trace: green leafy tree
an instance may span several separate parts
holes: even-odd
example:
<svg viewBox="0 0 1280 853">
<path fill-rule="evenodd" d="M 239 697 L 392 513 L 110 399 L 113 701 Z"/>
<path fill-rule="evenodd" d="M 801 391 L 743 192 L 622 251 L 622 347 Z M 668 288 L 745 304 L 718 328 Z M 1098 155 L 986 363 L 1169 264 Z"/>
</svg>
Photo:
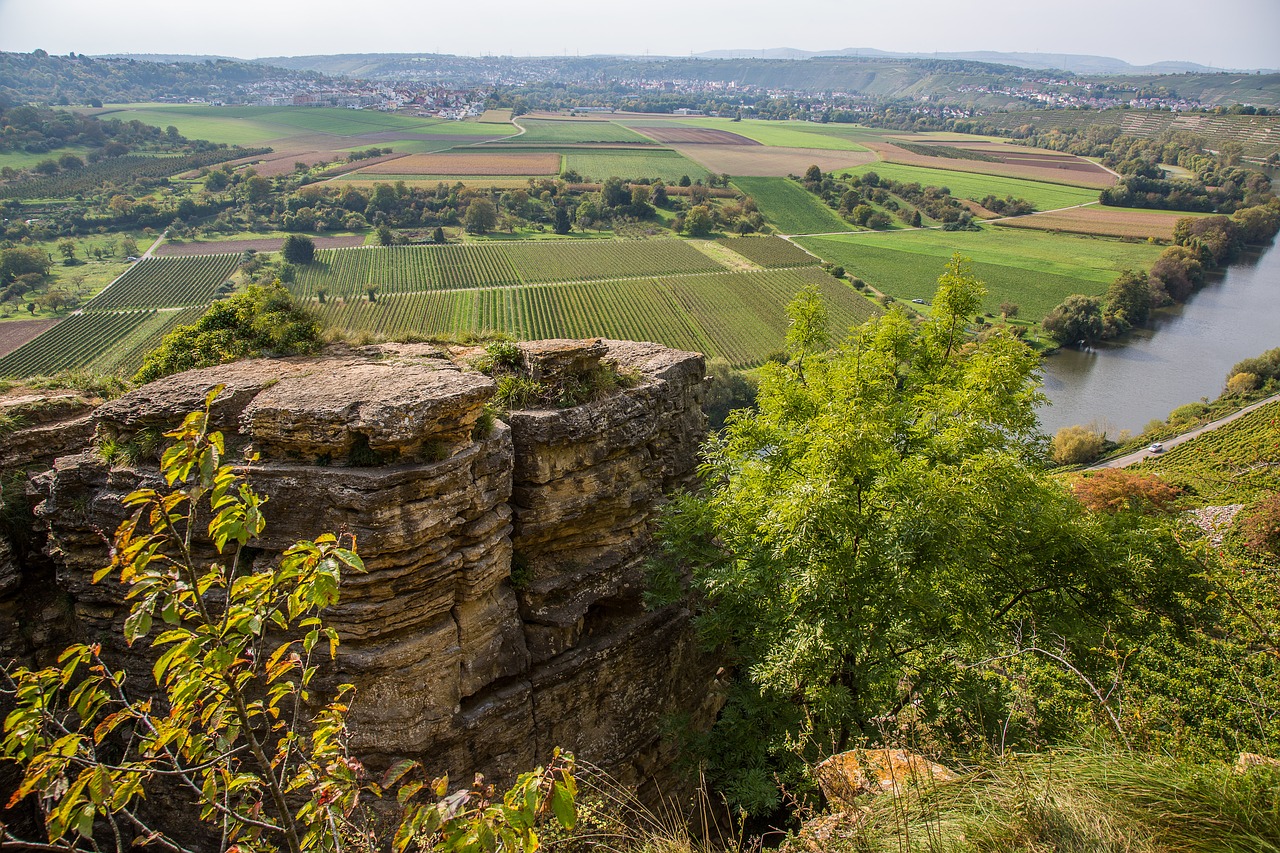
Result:
<svg viewBox="0 0 1280 853">
<path fill-rule="evenodd" d="M 715 217 L 713 212 L 706 204 L 699 204 L 690 208 L 684 219 L 684 227 L 687 234 L 694 237 L 705 237 L 710 235 L 715 225 Z"/>
<path fill-rule="evenodd" d="M 777 805 L 773 776 L 794 748 L 809 762 L 820 752 L 880 741 L 883 729 L 897 730 L 897 714 L 945 728 L 966 719 L 1004 719 L 1010 711 L 985 685 L 990 675 L 979 663 L 1014 644 L 1020 632 L 1041 632 L 1087 654 L 1100 645 L 1100 632 L 1137 625 L 1154 605 L 1177 609 L 1171 590 L 1190 581 L 1192 568 L 1164 529 L 1136 532 L 1085 512 L 1062 485 L 1046 475 L 1036 412 L 1038 359 L 1030 349 L 999 329 L 973 342 L 961 333 L 984 291 L 956 260 L 942 277 L 931 317 L 918 327 L 899 310 L 869 321 L 833 350 L 762 367 L 756 412 L 737 412 L 706 448 L 702 493 L 674 501 L 660 534 L 667 551 L 652 572 L 654 595 L 671 596 L 684 569 L 708 604 L 699 625 L 739 663 L 741 676 L 707 754 L 715 780 L 736 801 L 764 811 Z"/>
<path fill-rule="evenodd" d="M 1102 338 L 1105 330 L 1101 301 L 1094 297 L 1076 294 L 1069 296 L 1046 316 L 1042 324 L 1045 331 L 1051 335 L 1060 345 L 1071 345 L 1078 343 L 1091 344 Z"/>
<path fill-rule="evenodd" d="M 495 206 L 488 198 L 476 198 L 469 204 L 464 219 L 464 228 L 468 233 L 483 235 L 493 230 L 497 223 L 497 212 Z"/>
<path fill-rule="evenodd" d="M 1108 311 L 1119 318 L 1125 326 L 1133 326 L 1143 324 L 1149 318 L 1152 302 L 1152 294 L 1147 273 L 1142 271 L 1124 270 L 1113 282 L 1108 290 L 1106 301 Z"/>
<path fill-rule="evenodd" d="M 282 253 L 284 260 L 291 264 L 305 265 L 310 263 L 314 260 L 316 249 L 314 241 L 310 238 L 304 235 L 291 234 L 286 237 L 282 246 Z"/>
<path fill-rule="evenodd" d="M 14 710 L 6 717 L 0 755 L 20 766 L 23 778 L 9 805 L 33 796 L 44 817 L 45 840 L 17 839 L 0 823 L 0 846 L 5 849 L 99 850 L 101 841 L 124 851 L 132 837 L 173 853 L 190 853 L 177 839 L 204 822 L 223 838 L 219 848 L 243 851 L 335 851 L 371 830 L 364 802 L 394 788 L 400 815 L 392 846 L 396 851 L 533 851 L 538 847 L 537 826 L 548 814 L 569 828 L 575 817 L 572 757 L 557 752 L 550 766 L 525 774 L 498 802 L 478 778 L 475 787 L 449 795 L 447 777 L 420 782 L 421 767 L 411 761 L 396 762 L 376 784 L 346 749 L 346 711 L 354 688 L 343 684 L 327 697 L 313 684 L 323 658 L 335 656 L 340 637 L 320 616 L 338 601 L 342 572 L 364 570 L 356 551 L 331 533 L 290 546 L 270 568 L 259 567 L 253 544 L 265 528 L 262 498 L 226 458 L 223 436 L 209 428 L 209 409 L 222 388 L 208 394 L 204 410 L 187 415 L 161 459 L 162 489 L 139 488 L 123 500 L 133 512 L 116 532 L 110 565 L 94 574 L 95 583 L 115 574 L 132 602 L 123 627 L 130 646 L 150 639 L 157 696 L 137 695 L 122 671 L 112 669 L 98 644 L 68 647 L 54 668 L 9 672 Z M 150 816 L 139 808 L 149 789 L 162 782 L 177 786 L 199 806 L 195 813 Z"/>
</svg>

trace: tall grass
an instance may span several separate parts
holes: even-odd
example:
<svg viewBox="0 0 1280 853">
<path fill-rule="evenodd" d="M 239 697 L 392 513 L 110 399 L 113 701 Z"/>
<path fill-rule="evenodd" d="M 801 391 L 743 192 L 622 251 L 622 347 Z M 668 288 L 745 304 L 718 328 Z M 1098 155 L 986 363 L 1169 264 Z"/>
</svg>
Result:
<svg viewBox="0 0 1280 853">
<path fill-rule="evenodd" d="M 1259 766 L 1242 773 L 1225 765 L 1190 765 L 1147 755 L 1080 750 L 1014 757 L 952 782 L 910 792 L 896 798 L 882 796 L 872 800 L 861 819 L 847 821 L 838 841 L 828 841 L 825 848 L 836 853 L 881 851 L 935 853 L 1023 851 L 1062 851 L 1066 853 L 1228 853 L 1277 853 L 1280 849 L 1280 767 Z"/>
</svg>

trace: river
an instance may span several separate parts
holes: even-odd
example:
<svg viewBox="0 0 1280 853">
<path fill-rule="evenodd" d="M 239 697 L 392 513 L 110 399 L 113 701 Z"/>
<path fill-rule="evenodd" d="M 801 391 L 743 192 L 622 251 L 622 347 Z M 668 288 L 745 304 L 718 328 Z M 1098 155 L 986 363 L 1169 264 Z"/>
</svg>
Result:
<svg viewBox="0 0 1280 853">
<path fill-rule="evenodd" d="M 1097 423 L 1113 438 L 1121 429 L 1139 433 L 1151 419 L 1164 419 L 1175 407 L 1207 397 L 1213 399 L 1221 393 L 1227 373 L 1236 362 L 1280 345 L 1280 247 L 1274 242 L 1263 250 L 1249 250 L 1222 274 L 1216 275 L 1184 305 L 1156 311 L 1149 328 L 1137 329 L 1118 343 L 1089 350 L 1064 349 L 1044 360 L 1044 391 L 1052 402 L 1040 410 L 1041 425 L 1049 435 L 1065 425 Z"/>
</svg>

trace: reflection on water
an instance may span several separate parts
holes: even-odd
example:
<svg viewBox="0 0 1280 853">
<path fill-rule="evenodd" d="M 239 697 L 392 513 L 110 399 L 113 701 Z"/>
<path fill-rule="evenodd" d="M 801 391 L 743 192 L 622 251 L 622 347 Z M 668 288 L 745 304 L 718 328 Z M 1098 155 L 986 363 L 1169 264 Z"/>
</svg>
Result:
<svg viewBox="0 0 1280 853">
<path fill-rule="evenodd" d="M 1140 431 L 1151 419 L 1164 419 L 1173 408 L 1205 397 L 1214 398 L 1221 392 L 1229 369 L 1239 361 L 1280 345 L 1280 249 L 1274 244 L 1263 251 L 1251 251 L 1200 290 L 1186 304 L 1157 312 L 1150 329 L 1138 329 L 1117 345 L 1088 350 L 1065 349 L 1044 361 L 1044 390 L 1052 402 L 1040 411 L 1041 426 L 1051 434 L 1062 426 L 1096 422 L 1113 436 L 1122 429 Z"/>
</svg>

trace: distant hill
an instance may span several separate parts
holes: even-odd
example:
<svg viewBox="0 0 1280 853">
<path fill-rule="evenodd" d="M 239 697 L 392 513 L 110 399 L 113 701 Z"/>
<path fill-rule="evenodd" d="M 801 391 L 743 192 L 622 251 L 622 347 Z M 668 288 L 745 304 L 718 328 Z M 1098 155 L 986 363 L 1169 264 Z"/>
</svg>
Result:
<svg viewBox="0 0 1280 853">
<path fill-rule="evenodd" d="M 699 53 L 696 57 L 712 59 L 802 59 L 831 56 L 881 58 L 947 59 L 976 61 L 1039 70 L 1057 69 L 1077 74 L 1144 74 L 1209 73 L 1240 69 L 1220 69 L 1185 61 L 1167 61 L 1141 66 L 1136 66 L 1118 58 L 1090 55 L 1023 52 L 980 51 L 925 53 L 884 51 L 872 48 L 850 48 L 826 51 L 807 51 L 788 48 L 777 48 L 762 50 L 724 50 Z"/>
<path fill-rule="evenodd" d="M 12 103 L 34 102 L 56 105 L 167 100 L 194 98 L 229 97 L 247 87 L 265 80 L 309 80 L 322 79 L 318 73 L 294 71 L 239 61 L 185 57 L 180 60 L 93 57 L 83 56 L 55 56 L 39 51 L 30 53 L 0 53 L 0 97 Z"/>
</svg>

